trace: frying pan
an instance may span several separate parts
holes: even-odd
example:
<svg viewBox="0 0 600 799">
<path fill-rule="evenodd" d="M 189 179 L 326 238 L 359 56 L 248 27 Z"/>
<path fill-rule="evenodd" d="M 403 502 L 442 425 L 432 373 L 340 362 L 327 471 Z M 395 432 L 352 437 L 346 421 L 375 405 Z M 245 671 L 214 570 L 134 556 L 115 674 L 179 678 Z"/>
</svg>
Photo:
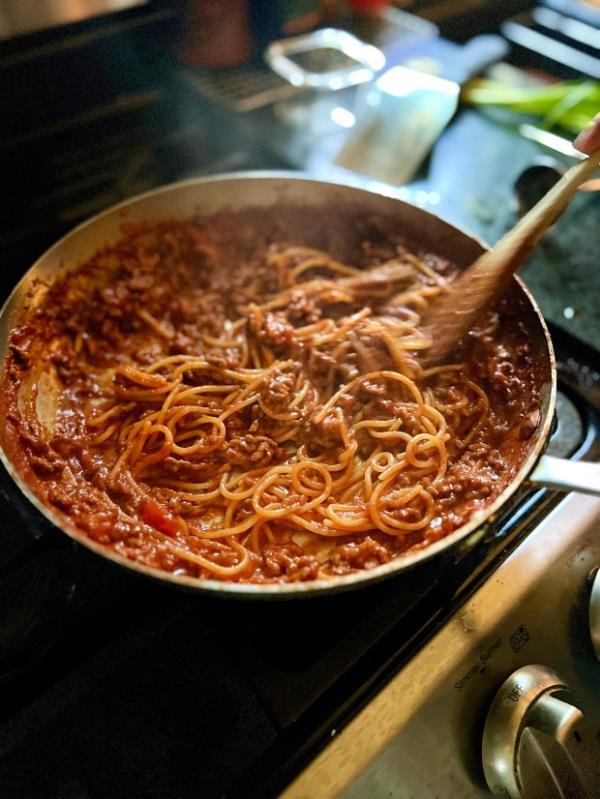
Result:
<svg viewBox="0 0 600 799">
<path fill-rule="evenodd" d="M 123 234 L 123 225 L 189 218 L 195 214 L 210 215 L 225 211 L 240 212 L 257 208 L 276 234 L 293 243 L 326 249 L 335 257 L 352 259 L 362 240 L 375 234 L 398 232 L 412 245 L 445 257 L 462 269 L 480 255 L 486 245 L 429 213 L 396 199 L 352 187 L 310 179 L 293 174 L 268 172 L 233 174 L 187 181 L 160 188 L 115 206 L 77 227 L 41 256 L 17 285 L 0 312 L 0 370 L 5 369 L 9 332 L 43 297 L 49 284 L 93 256 L 100 248 L 116 242 Z M 231 597 L 295 597 L 336 592 L 372 583 L 396 575 L 460 544 L 469 544 L 480 536 L 518 489 L 528 484 L 600 494 L 600 465 L 565 461 L 542 454 L 552 426 L 556 388 L 555 360 L 549 333 L 537 305 L 521 281 L 515 278 L 509 289 L 512 308 L 519 308 L 519 318 L 525 324 L 537 361 L 541 411 L 541 423 L 527 443 L 527 454 L 514 478 L 496 500 L 447 537 L 418 552 L 410 553 L 370 570 L 308 583 L 251 585 L 199 579 L 160 571 L 127 559 L 93 541 L 75 527 L 73 521 L 39 499 L 8 444 L 4 431 L 0 435 L 0 456 L 8 472 L 25 496 L 55 525 L 80 544 L 130 570 L 195 591 L 215 593 Z M 44 403 L 38 403 L 37 414 L 43 425 L 50 426 L 54 407 L 52 386 L 45 364 L 36 363 L 20 391 L 25 392 L 34 381 L 47 381 Z"/>
</svg>

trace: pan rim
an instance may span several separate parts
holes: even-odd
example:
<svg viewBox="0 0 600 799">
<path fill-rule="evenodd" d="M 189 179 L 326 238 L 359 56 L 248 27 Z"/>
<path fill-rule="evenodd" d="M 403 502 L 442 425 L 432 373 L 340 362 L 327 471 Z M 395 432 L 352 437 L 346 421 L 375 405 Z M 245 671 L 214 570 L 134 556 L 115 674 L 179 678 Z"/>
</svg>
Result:
<svg viewBox="0 0 600 799">
<path fill-rule="evenodd" d="M 514 280 L 525 297 L 542 330 L 549 360 L 550 381 L 543 386 L 546 395 L 542 400 L 546 409 L 541 428 L 536 433 L 536 441 L 507 486 L 490 505 L 478 511 L 463 525 L 447 536 L 414 553 L 399 556 L 371 569 L 314 581 L 274 583 L 240 583 L 178 575 L 131 560 L 109 548 L 90 539 L 67 518 L 41 500 L 5 450 L 5 441 L 0 437 L 0 460 L 21 492 L 51 523 L 77 543 L 122 567 L 150 578 L 191 591 L 243 599 L 275 598 L 288 599 L 311 596 L 317 597 L 369 586 L 413 568 L 447 550 L 479 531 L 483 532 L 501 509 L 523 484 L 537 462 L 547 442 L 556 403 L 556 371 L 554 351 L 549 331 L 538 305 L 521 279 L 515 276 Z M 11 306 L 40 264 L 45 262 L 69 239 L 74 238 L 83 230 L 146 199 L 187 188 L 200 187 L 210 183 L 246 180 L 280 180 L 316 184 L 384 197 L 402 205 L 419 208 L 398 197 L 349 182 L 321 180 L 305 173 L 285 170 L 251 170 L 192 178 L 164 185 L 127 199 L 85 220 L 69 231 L 38 257 L 17 283 L 0 309 L 0 320 L 5 320 Z M 418 209 L 438 222 L 474 242 L 484 250 L 490 246 L 480 237 L 465 231 L 432 212 Z M 4 373 L 5 361 L 3 357 L 0 372 Z"/>
</svg>

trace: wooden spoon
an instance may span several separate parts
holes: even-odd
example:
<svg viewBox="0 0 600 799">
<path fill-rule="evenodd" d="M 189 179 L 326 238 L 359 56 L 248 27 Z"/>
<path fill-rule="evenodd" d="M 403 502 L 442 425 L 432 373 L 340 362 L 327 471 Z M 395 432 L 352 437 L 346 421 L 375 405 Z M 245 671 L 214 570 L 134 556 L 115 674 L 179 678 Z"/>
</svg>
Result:
<svg viewBox="0 0 600 799">
<path fill-rule="evenodd" d="M 541 237 L 564 210 L 580 186 L 600 165 L 600 148 L 590 153 L 588 157 L 569 169 L 560 180 L 500 241 L 492 250 L 486 252 L 449 284 L 447 290 L 433 302 L 423 318 L 423 332 L 432 342 L 431 347 L 424 351 L 420 359 L 423 365 L 432 366 L 448 356 L 461 338 L 468 333 L 482 312 L 501 296 L 514 273 L 537 244 Z"/>
</svg>

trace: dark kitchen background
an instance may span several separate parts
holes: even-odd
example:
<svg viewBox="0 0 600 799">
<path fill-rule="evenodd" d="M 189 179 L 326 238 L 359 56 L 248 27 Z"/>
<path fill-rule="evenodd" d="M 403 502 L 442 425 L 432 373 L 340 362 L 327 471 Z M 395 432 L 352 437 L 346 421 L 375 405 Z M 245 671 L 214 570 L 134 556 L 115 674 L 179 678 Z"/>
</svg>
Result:
<svg viewBox="0 0 600 799">
<path fill-rule="evenodd" d="M 269 42 L 325 24 L 351 31 L 387 54 L 388 66 L 405 63 L 407 51 L 425 62 L 442 53 L 449 69 L 466 41 L 479 34 L 498 34 L 507 50 L 492 74 L 513 80 L 600 79 L 600 4 L 595 0 L 400 0 L 392 5 L 357 1 L 353 11 L 344 3 L 173 0 L 64 2 L 0 1 L 0 194 L 0 292 L 3 300 L 20 276 L 50 244 L 84 219 L 128 197 L 172 181 L 225 172 L 260 169 L 304 170 L 317 177 L 359 183 L 415 203 L 494 243 L 543 184 L 522 182 L 524 170 L 536 165 L 556 171 L 573 162 L 568 133 L 558 130 L 549 137 L 536 120 L 462 106 L 411 181 L 399 186 L 369 180 L 337 165 L 335 157 L 359 114 L 364 90 L 302 91 L 269 69 L 262 55 Z M 386 636 L 407 609 L 406 597 L 383 591 L 313 607 L 234 605 L 189 597 L 124 574 L 65 542 L 17 496 L 5 476 L 0 487 L 4 555 L 0 561 L 0 794 L 7 799 L 126 797 L 271 797 L 323 744 L 323 734 L 334 714 L 343 724 L 360 683 L 362 701 L 387 677 Z M 548 319 L 583 346 L 600 347 L 600 306 L 597 295 L 600 242 L 600 192 L 580 193 L 523 273 Z M 365 12 L 366 6 L 379 6 L 377 16 Z"/>
</svg>

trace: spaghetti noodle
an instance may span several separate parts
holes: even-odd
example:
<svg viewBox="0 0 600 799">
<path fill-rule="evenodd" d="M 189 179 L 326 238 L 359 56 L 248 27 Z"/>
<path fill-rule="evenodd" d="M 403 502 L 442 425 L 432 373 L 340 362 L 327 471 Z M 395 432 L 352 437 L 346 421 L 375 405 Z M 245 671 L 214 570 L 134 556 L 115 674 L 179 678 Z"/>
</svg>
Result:
<svg viewBox="0 0 600 799">
<path fill-rule="evenodd" d="M 492 313 L 455 362 L 423 370 L 417 356 L 430 345 L 419 327 L 420 314 L 452 277 L 452 267 L 441 259 L 409 251 L 397 240 L 364 245 L 359 264 L 346 264 L 314 248 L 274 244 L 246 247 L 229 263 L 201 223 L 172 223 L 136 231 L 54 285 L 23 327 L 13 332 L 10 377 L 14 397 L 36 351 L 49 351 L 54 376 L 62 388 L 51 433 L 32 418 L 32 402 L 24 409 L 14 402 L 10 416 L 38 491 L 88 535 L 128 557 L 164 570 L 224 580 L 287 581 L 325 578 L 376 565 L 448 534 L 501 492 L 518 462 L 537 402 L 525 341 L 508 338 L 501 345 L 494 340 L 503 316 Z"/>
</svg>

